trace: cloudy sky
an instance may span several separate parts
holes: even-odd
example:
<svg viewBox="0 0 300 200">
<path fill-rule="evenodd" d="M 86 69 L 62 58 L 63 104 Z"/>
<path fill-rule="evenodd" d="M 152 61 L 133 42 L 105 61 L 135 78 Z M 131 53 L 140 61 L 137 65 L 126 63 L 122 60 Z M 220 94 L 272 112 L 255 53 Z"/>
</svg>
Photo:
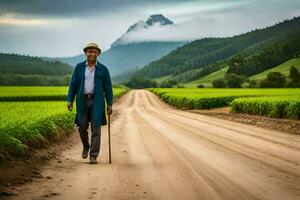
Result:
<svg viewBox="0 0 300 200">
<path fill-rule="evenodd" d="M 242 33 L 258 28 L 262 28 L 296 16 L 300 16 L 300 0 L 150 0 L 85 0 L 87 1 L 76 0 L 0 0 L 0 52 L 11 52 L 28 55 L 37 56 L 42 56 L 61 57 L 78 55 L 82 53 L 82 49 L 86 43 L 93 41 L 99 44 L 103 51 L 109 49 L 111 44 L 125 32 L 129 26 L 140 20 L 145 20 L 152 14 L 162 14 L 174 22 L 176 26 L 172 26 L 165 27 L 155 26 L 149 30 L 137 32 L 131 35 L 127 39 L 128 42 L 140 41 L 174 41 L 193 40 L 204 37 L 221 37 L 234 35 Z"/>
</svg>

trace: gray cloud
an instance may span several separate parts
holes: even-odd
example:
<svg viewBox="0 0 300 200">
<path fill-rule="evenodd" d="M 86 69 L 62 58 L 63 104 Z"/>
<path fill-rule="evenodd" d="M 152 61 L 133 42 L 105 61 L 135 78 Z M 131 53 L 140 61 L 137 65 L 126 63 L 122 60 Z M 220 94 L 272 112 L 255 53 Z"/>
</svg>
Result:
<svg viewBox="0 0 300 200">
<path fill-rule="evenodd" d="M 20 15 L 35 15 L 51 17 L 51 16 L 55 17 L 62 16 L 66 17 L 77 16 L 82 14 L 83 18 L 86 15 L 92 15 L 104 13 L 109 13 L 128 8 L 133 8 L 150 5 L 157 4 L 159 5 L 168 3 L 189 2 L 194 0 L 170 0 L 166 1 L 160 0 L 105 0 L 88 0 L 84 1 L 76 0 L 28 0 L 24 1 L 18 0 L 0 0 L 0 14 L 17 13 Z"/>
<path fill-rule="evenodd" d="M 89 0 L 85 1 L 73 0 L 33 0 L 19 1 L 15 0 L 9 1 L 0 0 L 0 52 L 14 52 L 24 54 L 43 56 L 70 56 L 82 53 L 82 48 L 88 41 L 94 41 L 101 45 L 103 50 L 108 49 L 112 43 L 124 33 L 130 25 L 142 19 L 146 19 L 152 14 L 161 13 L 173 21 L 178 24 L 175 28 L 159 27 L 154 27 L 147 32 L 142 31 L 125 37 L 127 42 L 142 41 L 170 41 L 187 40 L 211 36 L 224 36 L 233 35 L 249 31 L 258 28 L 262 28 L 291 17 L 300 15 L 300 1 L 298 0 L 218 0 L 201 0 L 197 1 L 187 0 L 173 0 L 169 1 L 163 0 L 146 1 L 138 0 Z"/>
</svg>

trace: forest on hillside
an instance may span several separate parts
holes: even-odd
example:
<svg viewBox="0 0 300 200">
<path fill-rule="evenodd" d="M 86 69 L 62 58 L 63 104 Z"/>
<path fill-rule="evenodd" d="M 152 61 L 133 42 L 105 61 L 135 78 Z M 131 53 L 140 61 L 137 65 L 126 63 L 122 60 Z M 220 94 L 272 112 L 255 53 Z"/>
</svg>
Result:
<svg viewBox="0 0 300 200">
<path fill-rule="evenodd" d="M 0 79 L 0 85 L 68 85 L 73 68 L 66 64 L 56 61 L 52 62 L 43 60 L 41 58 L 22 55 L 14 54 L 10 54 L 0 53 L 0 72 L 1 70 Z"/>
</svg>

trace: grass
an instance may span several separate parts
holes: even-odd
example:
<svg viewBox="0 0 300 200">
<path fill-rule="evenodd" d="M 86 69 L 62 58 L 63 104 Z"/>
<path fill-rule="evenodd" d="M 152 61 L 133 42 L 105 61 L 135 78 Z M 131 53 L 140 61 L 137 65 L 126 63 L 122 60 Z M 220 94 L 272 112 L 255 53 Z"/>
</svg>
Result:
<svg viewBox="0 0 300 200">
<path fill-rule="evenodd" d="M 273 68 L 260 73 L 249 77 L 250 80 L 253 80 L 260 81 L 266 78 L 268 73 L 273 72 L 279 72 L 283 74 L 288 77 L 289 75 L 289 71 L 291 66 L 292 66 L 296 67 L 300 72 L 300 58 L 294 58 L 277 66 Z"/>
<path fill-rule="evenodd" d="M 0 101 L 66 101 L 68 91 L 68 87 L 66 86 L 0 86 Z M 128 88 L 122 87 L 116 87 L 118 88 L 113 88 L 114 98 L 118 98 L 120 96 L 124 93 L 127 92 Z"/>
<path fill-rule="evenodd" d="M 204 86 L 205 87 L 212 87 L 212 82 L 217 79 L 219 78 L 223 78 L 225 74 L 228 69 L 228 67 L 226 67 L 219 70 L 209 74 L 199 79 L 189 82 L 183 84 L 183 86 L 190 88 L 198 88 L 196 87 L 200 84 Z"/>
<path fill-rule="evenodd" d="M 169 104 L 181 109 L 210 109 L 220 107 L 228 106 L 234 99 L 242 97 L 273 96 L 285 96 L 300 95 L 300 88 L 278 89 L 256 89 L 252 88 L 242 89 L 225 89 L 203 88 L 149 88 L 149 90 L 156 94 L 164 101 Z"/>
<path fill-rule="evenodd" d="M 48 142 L 57 135 L 58 128 L 66 132 L 72 128 L 75 115 L 75 112 L 69 112 L 66 108 L 66 102 L 52 101 L 46 101 L 44 102 L 0 102 L 0 151 L 0 156 L 3 157 L 12 154 L 17 156 L 24 155 L 29 146 L 42 146 Z"/>
</svg>

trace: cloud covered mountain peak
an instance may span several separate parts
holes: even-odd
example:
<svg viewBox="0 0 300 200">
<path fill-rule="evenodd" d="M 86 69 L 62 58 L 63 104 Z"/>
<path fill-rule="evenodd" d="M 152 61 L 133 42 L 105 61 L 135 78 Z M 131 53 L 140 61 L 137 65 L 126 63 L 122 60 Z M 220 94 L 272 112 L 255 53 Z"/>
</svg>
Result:
<svg viewBox="0 0 300 200">
<path fill-rule="evenodd" d="M 154 25 L 152 24 L 159 23 L 161 25 L 170 25 L 175 24 L 172 21 L 165 17 L 161 14 L 154 14 L 156 15 L 152 15 L 147 19 L 146 24 L 149 26 Z"/>
<path fill-rule="evenodd" d="M 131 43 L 124 39 L 128 36 L 126 35 L 128 35 L 132 33 L 132 32 L 145 31 L 150 28 L 154 26 L 161 26 L 174 25 L 174 23 L 172 21 L 161 14 L 153 14 L 155 15 L 151 15 L 146 21 L 142 20 L 140 20 L 134 24 L 130 26 L 126 32 L 110 46 L 113 46 L 111 47 L 129 43 Z"/>
</svg>

